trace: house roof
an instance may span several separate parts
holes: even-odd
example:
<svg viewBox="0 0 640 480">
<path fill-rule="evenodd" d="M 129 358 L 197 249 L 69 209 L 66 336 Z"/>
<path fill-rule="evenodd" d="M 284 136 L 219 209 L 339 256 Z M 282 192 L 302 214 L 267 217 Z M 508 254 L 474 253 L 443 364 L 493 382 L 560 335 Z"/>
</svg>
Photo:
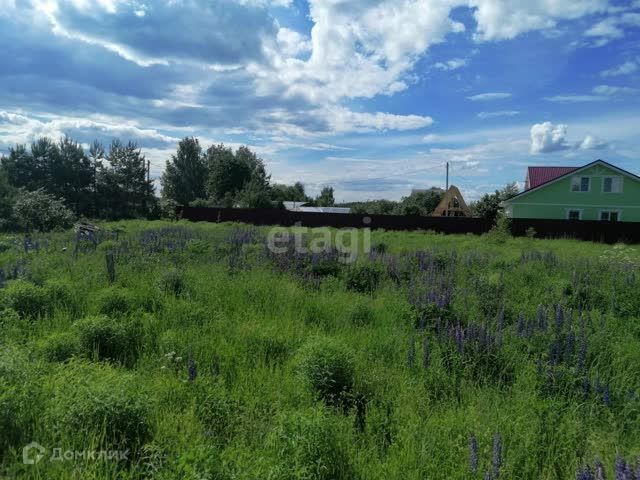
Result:
<svg viewBox="0 0 640 480">
<path fill-rule="evenodd" d="M 514 199 L 528 194 L 550 184 L 560 180 L 572 174 L 577 173 L 596 165 L 603 165 L 621 174 L 629 177 L 637 181 L 640 181 L 640 177 L 632 173 L 611 164 L 605 161 L 598 159 L 598 160 L 577 168 L 557 177 L 547 181 L 534 187 L 532 187 L 502 202 L 503 203 L 509 203 Z"/>
<path fill-rule="evenodd" d="M 531 189 L 571 172 L 576 170 L 580 167 L 559 167 L 555 166 L 551 167 L 543 166 L 530 166 L 527 173 L 526 190 Z"/>
</svg>

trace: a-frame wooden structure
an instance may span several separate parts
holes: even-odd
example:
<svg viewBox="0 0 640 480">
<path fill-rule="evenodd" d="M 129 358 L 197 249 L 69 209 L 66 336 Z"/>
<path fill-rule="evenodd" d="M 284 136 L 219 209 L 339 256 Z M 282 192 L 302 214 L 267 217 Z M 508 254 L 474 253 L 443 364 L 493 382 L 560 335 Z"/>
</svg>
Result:
<svg viewBox="0 0 640 480">
<path fill-rule="evenodd" d="M 441 201 L 431 215 L 432 216 L 444 216 L 469 217 L 471 216 L 471 212 L 466 203 L 459 189 L 455 186 L 451 185 L 447 192 L 445 192 Z"/>
</svg>

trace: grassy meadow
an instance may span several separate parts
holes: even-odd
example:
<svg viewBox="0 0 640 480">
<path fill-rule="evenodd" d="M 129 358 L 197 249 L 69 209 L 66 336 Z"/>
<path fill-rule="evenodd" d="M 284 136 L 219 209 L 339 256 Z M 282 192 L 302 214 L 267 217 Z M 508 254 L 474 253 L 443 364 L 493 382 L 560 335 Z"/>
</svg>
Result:
<svg viewBox="0 0 640 480">
<path fill-rule="evenodd" d="M 377 231 L 350 240 L 361 252 L 355 264 L 344 264 L 336 250 L 315 254 L 296 251 L 294 240 L 279 242 L 284 254 L 268 250 L 269 229 L 242 225 L 128 221 L 103 225 L 96 238 L 81 238 L 74 232 L 37 235 L 27 241 L 21 236 L 0 236 L 0 479 L 292 479 L 422 480 L 427 479 L 640 479 L 640 253 L 632 248 L 565 240 L 512 239 L 494 233 L 483 236 Z M 30 450 L 24 463 L 23 447 L 36 441 L 44 450 Z M 306 246 L 316 234 L 311 230 L 297 239 Z M 369 241 L 372 253 L 361 253 Z"/>
</svg>

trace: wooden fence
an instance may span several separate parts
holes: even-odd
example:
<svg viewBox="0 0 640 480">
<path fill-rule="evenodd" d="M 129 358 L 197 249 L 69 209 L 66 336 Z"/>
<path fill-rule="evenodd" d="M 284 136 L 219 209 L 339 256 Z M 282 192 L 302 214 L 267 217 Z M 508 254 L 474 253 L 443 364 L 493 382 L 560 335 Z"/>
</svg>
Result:
<svg viewBox="0 0 640 480">
<path fill-rule="evenodd" d="M 491 222 L 480 218 L 456 217 L 430 217 L 414 215 L 387 215 L 341 214 L 306 212 L 298 212 L 279 209 L 250 209 L 187 207 L 178 207 L 178 217 L 192 221 L 223 222 L 239 222 L 262 226 L 267 225 L 348 228 L 366 228 L 392 230 L 428 230 L 448 234 L 480 234 L 488 232 L 492 227 Z M 610 243 L 621 241 L 636 243 L 640 242 L 640 222 L 610 222 L 531 219 L 512 219 L 510 226 L 513 235 L 524 236 L 530 228 L 534 230 L 537 238 L 571 238 Z"/>
</svg>

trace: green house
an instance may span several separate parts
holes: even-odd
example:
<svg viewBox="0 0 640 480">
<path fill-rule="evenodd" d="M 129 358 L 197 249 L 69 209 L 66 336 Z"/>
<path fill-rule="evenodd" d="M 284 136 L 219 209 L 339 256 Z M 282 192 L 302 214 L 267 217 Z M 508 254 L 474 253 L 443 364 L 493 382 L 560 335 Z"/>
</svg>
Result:
<svg viewBox="0 0 640 480">
<path fill-rule="evenodd" d="M 508 217 L 517 218 L 586 220 L 640 222 L 640 177 L 601 160 L 597 160 L 582 167 L 529 167 L 524 191 L 508 200 L 504 201 L 502 205 Z"/>
</svg>

